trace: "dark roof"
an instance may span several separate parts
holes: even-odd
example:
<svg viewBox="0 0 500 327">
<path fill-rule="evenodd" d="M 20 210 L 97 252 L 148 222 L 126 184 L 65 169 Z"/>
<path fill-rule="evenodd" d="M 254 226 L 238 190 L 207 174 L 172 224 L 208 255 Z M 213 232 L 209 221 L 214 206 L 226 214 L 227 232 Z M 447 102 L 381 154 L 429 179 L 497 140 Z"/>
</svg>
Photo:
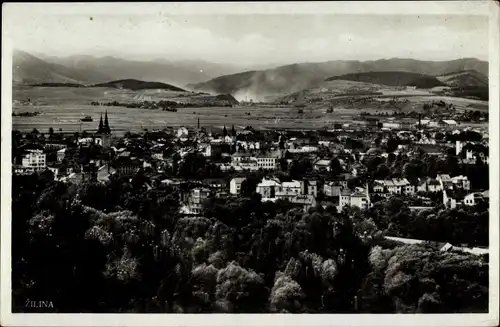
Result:
<svg viewBox="0 0 500 327">
<path fill-rule="evenodd" d="M 140 160 L 136 159 L 122 158 L 117 158 L 119 159 L 115 161 L 115 165 L 118 167 L 127 166 L 142 166 L 142 164 Z"/>
<path fill-rule="evenodd" d="M 429 185 L 440 185 L 440 183 L 435 179 L 429 179 L 428 184 Z"/>
</svg>

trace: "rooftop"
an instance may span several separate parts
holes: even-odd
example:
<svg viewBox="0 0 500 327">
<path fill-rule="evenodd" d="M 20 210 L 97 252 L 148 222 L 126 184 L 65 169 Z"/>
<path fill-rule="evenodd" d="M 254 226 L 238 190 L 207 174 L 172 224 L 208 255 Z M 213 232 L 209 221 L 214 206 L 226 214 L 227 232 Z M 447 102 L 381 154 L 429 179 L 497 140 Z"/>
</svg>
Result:
<svg viewBox="0 0 500 327">
<path fill-rule="evenodd" d="M 232 157 L 251 157 L 252 155 L 251 153 L 243 152 L 237 152 L 233 154 Z"/>
<path fill-rule="evenodd" d="M 321 159 L 317 161 L 316 160 L 315 165 L 323 166 L 327 166 L 331 164 L 330 163 L 331 161 L 327 159 Z"/>
<path fill-rule="evenodd" d="M 274 180 L 264 179 L 263 178 L 262 182 L 257 185 L 259 188 L 259 186 L 262 187 L 279 186 L 281 185 L 281 184 Z"/>
<path fill-rule="evenodd" d="M 299 188 L 301 185 L 302 184 L 298 181 L 295 181 L 295 180 L 291 182 L 283 182 L 282 185 L 284 187 L 292 188 L 293 187 Z"/>
</svg>

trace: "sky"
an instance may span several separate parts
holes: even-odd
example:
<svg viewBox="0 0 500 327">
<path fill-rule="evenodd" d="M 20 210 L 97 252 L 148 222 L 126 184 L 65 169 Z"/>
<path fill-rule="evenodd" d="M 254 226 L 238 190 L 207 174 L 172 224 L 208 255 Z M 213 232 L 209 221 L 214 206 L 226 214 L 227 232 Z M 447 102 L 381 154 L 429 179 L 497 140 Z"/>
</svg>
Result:
<svg viewBox="0 0 500 327">
<path fill-rule="evenodd" d="M 188 59 L 233 64 L 286 64 L 298 62 L 316 62 L 332 60 L 375 60 L 383 58 L 410 58 L 422 60 L 449 60 L 467 57 L 473 57 L 483 60 L 488 60 L 488 17 L 467 15 L 353 15 L 317 14 L 295 15 L 291 14 L 195 15 L 167 15 L 162 13 L 155 15 L 124 14 L 114 15 L 38 15 L 10 25 L 9 31 L 14 47 L 29 52 L 57 56 L 81 55 L 108 56 L 142 60 L 158 59 L 177 60 Z"/>
</svg>

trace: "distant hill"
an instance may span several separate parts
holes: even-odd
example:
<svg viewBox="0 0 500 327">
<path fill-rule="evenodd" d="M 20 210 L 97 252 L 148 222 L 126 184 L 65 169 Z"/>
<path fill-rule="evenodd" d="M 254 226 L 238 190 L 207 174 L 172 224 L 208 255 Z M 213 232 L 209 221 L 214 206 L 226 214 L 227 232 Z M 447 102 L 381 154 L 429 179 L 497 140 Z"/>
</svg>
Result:
<svg viewBox="0 0 500 327">
<path fill-rule="evenodd" d="M 31 84 L 31 86 L 48 87 L 86 87 L 86 86 L 81 84 L 75 83 L 40 83 L 36 84 Z"/>
<path fill-rule="evenodd" d="M 239 103 L 232 95 L 228 94 L 220 94 L 216 96 L 216 100 L 219 101 L 226 101 L 231 104 L 235 105 Z"/>
<path fill-rule="evenodd" d="M 101 72 L 110 77 L 106 80 L 130 79 L 145 80 L 183 86 L 190 83 L 197 83 L 209 80 L 218 76 L 235 73 L 242 69 L 232 65 L 213 63 L 200 60 L 191 60 L 171 61 L 164 59 L 158 59 L 149 61 L 129 60 L 109 56 L 103 57 L 96 57 L 85 55 L 75 55 L 68 57 L 61 58 L 55 57 L 49 57 L 45 60 L 72 68 L 77 69 L 87 69 Z"/>
<path fill-rule="evenodd" d="M 77 84 L 98 83 L 111 79 L 104 74 L 88 69 L 76 69 L 53 63 L 49 63 L 28 53 L 16 49 L 13 54 L 13 84 L 30 84 L 53 83 L 68 83 Z"/>
<path fill-rule="evenodd" d="M 445 86 L 445 84 L 433 76 L 416 73 L 392 71 L 394 72 L 372 72 L 349 74 L 327 78 L 326 81 L 340 80 L 344 80 L 392 86 L 415 86 L 418 88 L 427 89 L 439 86 Z"/>
<path fill-rule="evenodd" d="M 121 89 L 137 90 L 152 89 L 159 89 L 184 92 L 185 90 L 175 86 L 169 84 L 158 82 L 154 82 L 144 81 L 133 79 L 122 79 L 124 80 L 119 80 L 103 83 L 92 85 L 94 87 L 105 87 Z"/>
<path fill-rule="evenodd" d="M 284 95 L 293 93 L 301 90 L 320 86 L 328 78 L 349 74 L 372 72 L 406 72 L 434 76 L 438 76 L 464 70 L 474 70 L 484 75 L 488 75 L 488 63 L 474 58 L 467 58 L 449 61 L 422 61 L 410 59 L 402 59 L 394 58 L 372 61 L 333 61 L 318 63 L 303 63 L 288 65 L 266 70 L 249 71 L 241 73 L 222 76 L 205 82 L 189 85 L 191 90 L 215 93 L 229 93 L 241 100 L 250 99 L 260 100 L 268 95 Z M 428 81 L 427 79 L 418 83 L 426 85 Z"/>
<path fill-rule="evenodd" d="M 477 71 L 473 70 L 468 70 L 464 71 L 454 72 L 438 76 L 437 75 L 437 79 L 451 87 L 488 87 L 488 77 Z"/>
</svg>

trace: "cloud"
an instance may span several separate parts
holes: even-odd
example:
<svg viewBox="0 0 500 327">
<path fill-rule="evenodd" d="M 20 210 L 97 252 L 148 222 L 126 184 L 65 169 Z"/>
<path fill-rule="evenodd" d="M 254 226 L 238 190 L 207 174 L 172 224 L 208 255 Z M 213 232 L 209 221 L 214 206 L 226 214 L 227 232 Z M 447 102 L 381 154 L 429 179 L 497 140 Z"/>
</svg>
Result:
<svg viewBox="0 0 500 327">
<path fill-rule="evenodd" d="M 302 29 L 295 25 L 290 25 L 288 31 L 301 30 L 300 37 L 291 32 L 282 35 L 256 25 L 254 29 L 245 33 L 232 26 L 226 27 L 235 29 L 229 33 L 217 32 L 208 25 L 196 25 L 196 16 L 191 23 L 160 16 L 96 16 L 91 20 L 89 16 L 79 15 L 56 15 L 32 16 L 26 15 L 21 21 L 9 21 L 9 35 L 16 46 L 27 51 L 42 52 L 51 55 L 89 54 L 98 55 L 110 55 L 122 57 L 135 56 L 153 56 L 171 59 L 204 59 L 210 61 L 240 63 L 261 62 L 259 63 L 344 59 L 355 59 L 362 60 L 392 57 L 411 57 L 421 59 L 451 59 L 461 57 L 477 57 L 484 58 L 488 51 L 488 32 L 479 33 L 479 29 L 463 29 L 452 27 L 460 25 L 455 21 L 453 26 L 442 23 L 408 27 L 403 24 L 391 29 L 372 26 L 368 20 L 364 25 L 359 22 L 356 28 L 351 28 L 332 19 L 311 20 L 301 19 Z M 280 26 L 280 30 L 287 31 L 286 26 Z M 274 18 L 279 25 L 279 16 Z M 375 20 L 380 26 L 381 20 Z"/>
</svg>

